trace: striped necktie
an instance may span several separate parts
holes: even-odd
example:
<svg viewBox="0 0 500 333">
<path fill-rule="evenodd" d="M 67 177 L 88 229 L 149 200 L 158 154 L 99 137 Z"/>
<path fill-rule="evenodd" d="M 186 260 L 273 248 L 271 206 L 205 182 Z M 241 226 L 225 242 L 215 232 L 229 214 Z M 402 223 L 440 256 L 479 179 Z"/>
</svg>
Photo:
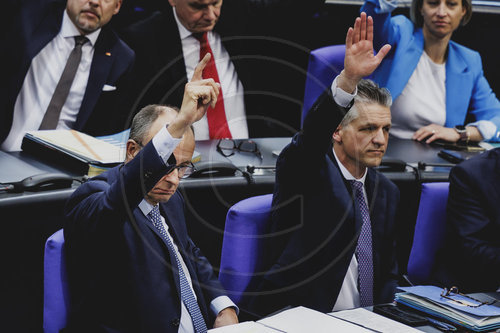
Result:
<svg viewBox="0 0 500 333">
<path fill-rule="evenodd" d="M 359 207 L 363 222 L 356 249 L 356 253 L 358 262 L 358 283 L 360 295 L 361 306 L 364 307 L 373 305 L 373 259 L 372 232 L 369 211 L 363 192 L 363 183 L 355 180 L 350 180 L 351 185 L 355 195 L 355 199 Z"/>
<path fill-rule="evenodd" d="M 196 333 L 207 333 L 207 327 L 197 301 L 187 279 L 173 244 L 162 223 L 158 204 L 156 205 L 148 215 L 149 218 L 154 226 L 159 232 L 167 246 L 169 251 L 175 258 L 179 274 L 180 286 L 181 300 L 185 305 L 191 317 Z"/>
</svg>

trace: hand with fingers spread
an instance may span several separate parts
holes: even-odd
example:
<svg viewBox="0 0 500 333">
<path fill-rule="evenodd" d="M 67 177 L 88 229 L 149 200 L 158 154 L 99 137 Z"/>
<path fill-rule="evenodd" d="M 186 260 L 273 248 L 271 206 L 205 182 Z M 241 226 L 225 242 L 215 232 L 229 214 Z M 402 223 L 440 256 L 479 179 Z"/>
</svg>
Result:
<svg viewBox="0 0 500 333">
<path fill-rule="evenodd" d="M 220 85 L 210 78 L 204 80 L 202 76 L 203 71 L 211 56 L 208 52 L 203 59 L 199 63 L 196 67 L 191 81 L 186 84 L 182 104 L 178 115 L 174 121 L 169 125 L 168 130 L 173 137 L 181 138 L 185 130 L 195 122 L 201 119 L 205 114 L 209 106 L 215 107 L 220 90 Z"/>
<path fill-rule="evenodd" d="M 374 54 L 373 43 L 373 20 L 370 15 L 367 17 L 366 13 L 362 12 L 360 16 L 355 21 L 354 28 L 350 27 L 346 36 L 346 47 L 344 65 L 344 69 L 340 75 L 338 82 L 338 86 L 346 92 L 353 92 L 358 82 L 363 78 L 371 74 L 379 65 L 392 47 L 388 44 L 384 45 L 377 54 Z"/>
</svg>

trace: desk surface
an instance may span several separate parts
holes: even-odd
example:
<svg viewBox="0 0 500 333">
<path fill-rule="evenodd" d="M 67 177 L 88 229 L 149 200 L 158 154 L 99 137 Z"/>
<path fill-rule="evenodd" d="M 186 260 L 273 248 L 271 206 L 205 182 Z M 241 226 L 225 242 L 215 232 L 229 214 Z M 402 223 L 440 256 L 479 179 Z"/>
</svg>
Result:
<svg viewBox="0 0 500 333">
<path fill-rule="evenodd" d="M 201 155 L 201 161 L 223 161 L 231 163 L 242 171 L 246 171 L 248 166 L 256 167 L 252 174 L 256 184 L 267 185 L 274 185 L 275 177 L 274 167 L 279 152 L 290 142 L 291 138 L 262 138 L 254 139 L 262 155 L 262 159 L 253 153 L 243 152 L 235 152 L 233 156 L 223 157 L 216 149 L 218 140 L 197 141 L 196 149 Z M 389 179 L 399 181 L 447 181 L 450 167 L 429 167 L 420 171 L 417 180 L 414 171 L 420 161 L 427 164 L 451 164 L 437 155 L 441 148 L 431 146 L 411 140 L 406 140 L 391 138 L 389 144 L 387 152 L 384 159 L 398 159 L 412 166 L 413 170 L 408 167 L 406 172 L 382 171 Z M 68 174 L 76 179 L 81 179 L 82 175 L 75 174 L 57 165 L 57 161 L 40 161 L 23 152 L 7 153 L 0 152 L 0 169 L 2 169 L 2 180 L 12 177 L 16 181 L 23 179 L 20 175 L 29 176 L 37 172 L 60 172 Z M 11 193 L 0 193 L 0 207 L 19 204 L 27 201 L 32 202 L 37 202 L 55 200 L 65 200 L 72 193 L 79 183 L 75 181 L 72 187 L 68 189 L 56 190 L 41 192 Z M 238 172 L 235 177 L 215 177 L 182 180 L 181 187 L 188 188 L 214 186 L 246 185 L 249 181 Z M 12 160 L 19 162 L 18 168 L 12 168 Z"/>
</svg>

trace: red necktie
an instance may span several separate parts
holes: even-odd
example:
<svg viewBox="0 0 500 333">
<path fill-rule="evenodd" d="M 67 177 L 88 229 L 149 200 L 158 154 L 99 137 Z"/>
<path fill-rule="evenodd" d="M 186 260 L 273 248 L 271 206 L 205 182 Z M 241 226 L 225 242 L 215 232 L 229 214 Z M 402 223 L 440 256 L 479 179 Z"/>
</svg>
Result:
<svg viewBox="0 0 500 333">
<path fill-rule="evenodd" d="M 222 91 L 221 89 L 215 108 L 209 107 L 207 113 L 207 117 L 209 129 L 209 135 L 210 139 L 232 138 L 228 125 L 224 107 L 224 101 Z M 214 56 L 207 38 L 207 34 L 206 32 L 201 36 L 194 36 L 200 41 L 200 61 L 208 52 L 212 56 L 203 71 L 202 78 L 212 78 L 216 82 L 220 83 L 220 82 L 215 63 Z"/>
</svg>

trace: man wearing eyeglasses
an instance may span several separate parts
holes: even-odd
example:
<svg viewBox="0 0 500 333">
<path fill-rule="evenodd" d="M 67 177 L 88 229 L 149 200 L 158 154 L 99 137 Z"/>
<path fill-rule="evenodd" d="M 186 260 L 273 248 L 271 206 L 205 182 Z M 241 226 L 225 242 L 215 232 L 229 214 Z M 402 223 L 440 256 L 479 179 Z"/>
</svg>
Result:
<svg viewBox="0 0 500 333">
<path fill-rule="evenodd" d="M 251 309 L 262 315 L 290 306 L 302 305 L 323 312 L 327 312 L 391 302 L 397 283 L 397 269 L 394 237 L 394 225 L 399 196 L 398 188 L 384 176 L 372 168 L 379 165 L 387 147 L 391 119 L 390 110 L 391 98 L 389 93 L 372 82 L 361 79 L 371 74 L 391 48 L 387 44 L 374 56 L 373 43 L 373 20 L 362 13 L 347 33 L 344 69 L 334 81 L 331 88 L 321 96 L 306 116 L 303 128 L 282 151 L 278 159 L 273 204 L 271 233 L 272 241 L 268 255 L 271 259 L 270 268 L 265 275 L 259 289 L 261 293 L 251 301 Z"/>
<path fill-rule="evenodd" d="M 71 310 L 67 328 L 67 332 L 183 332 L 205 333 L 208 328 L 237 323 L 236 307 L 225 294 L 214 273 L 210 264 L 188 236 L 185 223 L 183 198 L 177 190 L 180 179 L 192 170 L 191 160 L 195 145 L 194 136 L 191 125 L 205 114 L 208 106 L 216 102 L 220 86 L 210 79 L 202 81 L 201 73 L 210 56 L 206 55 L 196 69 L 192 81 L 186 85 L 183 103 L 179 111 L 165 106 L 154 105 L 143 108 L 134 118 L 127 143 L 125 163 L 89 180 L 78 188 L 69 199 L 65 211 L 66 219 L 64 227 L 66 257 L 71 298 Z"/>
</svg>

